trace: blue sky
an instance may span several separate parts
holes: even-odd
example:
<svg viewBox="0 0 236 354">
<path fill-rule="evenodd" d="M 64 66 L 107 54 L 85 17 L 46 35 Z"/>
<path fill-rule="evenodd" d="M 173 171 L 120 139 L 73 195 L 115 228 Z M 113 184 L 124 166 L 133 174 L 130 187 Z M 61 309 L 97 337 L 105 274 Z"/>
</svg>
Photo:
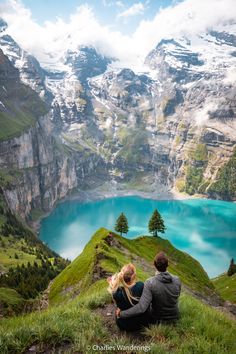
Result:
<svg viewBox="0 0 236 354">
<path fill-rule="evenodd" d="M 143 1 L 135 0 L 99 0 L 95 1 L 89 0 L 85 1 L 77 0 L 68 0 L 64 1 L 52 0 L 42 0 L 38 1 L 32 0 L 22 0 L 21 2 L 28 8 L 31 10 L 32 16 L 37 23 L 42 24 L 46 21 L 53 21 L 58 17 L 62 18 L 63 20 L 68 21 L 70 17 L 76 10 L 76 8 L 83 4 L 88 4 L 93 10 L 98 20 L 105 25 L 111 26 L 114 30 L 118 30 L 124 33 L 132 33 L 136 28 L 142 19 L 149 20 L 153 18 L 161 8 L 165 8 L 177 2 L 176 0 L 147 0 Z"/>
</svg>

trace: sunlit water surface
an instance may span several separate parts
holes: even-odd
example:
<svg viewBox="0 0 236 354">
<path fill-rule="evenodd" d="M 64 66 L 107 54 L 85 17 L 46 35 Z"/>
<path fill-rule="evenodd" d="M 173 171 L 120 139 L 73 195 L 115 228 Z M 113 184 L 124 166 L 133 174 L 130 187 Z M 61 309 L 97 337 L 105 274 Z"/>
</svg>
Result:
<svg viewBox="0 0 236 354">
<path fill-rule="evenodd" d="M 165 234 L 161 236 L 171 241 L 173 245 L 181 250 L 186 252 L 200 261 L 204 268 L 211 278 L 225 271 L 228 267 L 231 258 L 236 256 L 236 203 L 208 200 L 195 199 L 191 200 L 182 200 L 160 201 L 144 199 L 139 197 L 117 197 L 92 202 L 68 201 L 59 204 L 48 217 L 42 220 L 40 231 L 40 238 L 54 250 L 64 257 L 72 260 L 81 252 L 93 234 L 98 228 L 103 227 L 114 230 L 114 225 L 117 218 L 121 212 L 124 212 L 128 219 L 129 225 L 129 231 L 126 237 L 132 239 L 140 235 L 148 235 L 148 221 L 154 209 L 157 208 L 161 214 L 165 222 L 167 228 Z"/>
</svg>

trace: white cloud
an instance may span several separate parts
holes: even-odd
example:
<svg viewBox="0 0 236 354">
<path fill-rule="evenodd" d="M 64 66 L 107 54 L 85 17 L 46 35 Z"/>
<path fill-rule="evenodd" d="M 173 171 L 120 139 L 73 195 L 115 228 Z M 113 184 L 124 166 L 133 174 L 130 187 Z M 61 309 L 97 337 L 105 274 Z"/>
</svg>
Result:
<svg viewBox="0 0 236 354">
<path fill-rule="evenodd" d="M 146 52 L 151 47 L 153 48 L 160 39 L 165 38 L 181 37 L 186 36 L 186 37 L 196 35 L 225 22 L 230 20 L 235 21 L 236 15 L 236 11 L 235 0 L 186 0 L 177 4 L 177 5 L 160 10 L 156 15 L 153 20 L 148 21 L 142 20 L 134 35 L 134 41 L 144 44 L 142 49 Z"/>
<path fill-rule="evenodd" d="M 131 7 L 126 10 L 122 12 L 117 15 L 118 18 L 127 18 L 129 17 L 139 15 L 144 13 L 145 7 L 143 3 L 139 2 L 132 5 Z"/>
<path fill-rule="evenodd" d="M 43 63 L 49 61 L 49 54 L 53 54 L 56 61 L 68 48 L 75 49 L 80 45 L 92 45 L 104 55 L 120 58 L 121 66 L 126 66 L 134 69 L 140 67 L 149 51 L 153 49 L 162 38 L 166 38 L 178 36 L 188 36 L 203 32 L 219 24 L 236 18 L 236 11 L 235 0 L 186 0 L 173 6 L 162 10 L 151 20 L 142 20 L 135 32 L 131 35 L 124 35 L 119 31 L 115 31 L 107 25 L 101 24 L 97 19 L 91 8 L 87 5 L 82 5 L 78 7 L 76 11 L 67 22 L 59 18 L 54 21 L 48 21 L 41 25 L 38 24 L 33 20 L 31 12 L 19 1 L 15 0 L 9 0 L 4 6 L 0 4 L 0 11 L 3 17 L 9 23 L 9 34 L 26 50 L 33 54 Z M 140 5 L 138 11 L 142 11 Z"/>
<path fill-rule="evenodd" d="M 124 7 L 125 6 L 123 2 L 121 1 L 116 1 L 115 4 L 119 7 Z"/>
<path fill-rule="evenodd" d="M 108 7 L 115 6 L 119 7 L 123 7 L 125 6 L 123 2 L 121 1 L 114 1 L 106 0 L 102 0 L 102 2 L 103 6 Z"/>
</svg>

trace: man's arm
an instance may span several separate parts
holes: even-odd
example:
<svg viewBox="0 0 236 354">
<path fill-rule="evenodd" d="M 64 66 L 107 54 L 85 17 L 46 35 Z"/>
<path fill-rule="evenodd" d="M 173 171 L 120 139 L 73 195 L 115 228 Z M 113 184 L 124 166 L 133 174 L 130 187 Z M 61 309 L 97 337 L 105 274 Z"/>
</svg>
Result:
<svg viewBox="0 0 236 354">
<path fill-rule="evenodd" d="M 127 310 L 123 311 L 120 312 L 120 316 L 118 317 L 124 318 L 133 317 L 145 312 L 149 306 L 152 300 L 151 286 L 150 282 L 146 281 L 144 285 L 144 287 L 142 295 L 140 299 L 139 303 Z"/>
</svg>

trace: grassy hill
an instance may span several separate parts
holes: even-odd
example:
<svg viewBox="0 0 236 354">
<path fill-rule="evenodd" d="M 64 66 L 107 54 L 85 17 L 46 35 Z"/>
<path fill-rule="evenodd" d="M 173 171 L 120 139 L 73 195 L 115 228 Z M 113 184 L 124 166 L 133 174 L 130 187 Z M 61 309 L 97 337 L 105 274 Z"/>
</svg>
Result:
<svg viewBox="0 0 236 354">
<path fill-rule="evenodd" d="M 130 262 L 134 263 L 138 269 L 138 277 L 143 280 L 150 276 L 154 275 L 155 270 L 153 264 L 153 260 L 156 253 L 160 251 L 164 251 L 168 254 L 170 262 L 169 271 L 179 276 L 184 284 L 196 292 L 210 295 L 214 292 L 214 288 L 206 273 L 200 263 L 187 254 L 176 249 L 170 242 L 159 237 L 155 237 L 144 236 L 133 240 L 129 240 L 116 234 L 112 237 L 108 237 L 108 230 L 101 228 L 95 234 L 85 248 L 82 254 L 77 257 L 68 267 L 57 276 L 51 287 L 49 296 L 50 304 L 57 304 L 68 300 L 75 296 L 84 292 L 98 280 L 120 270 L 123 265 Z"/>
<path fill-rule="evenodd" d="M 2 316 L 8 315 L 11 314 L 16 314 L 21 312 L 22 308 L 24 305 L 25 301 L 23 298 L 16 290 L 8 288 L 0 287 L 0 312 Z"/>
<path fill-rule="evenodd" d="M 226 273 L 217 277 L 212 280 L 215 287 L 219 293 L 222 297 L 224 299 L 236 304 L 236 272 L 234 275 L 230 276 L 229 277 Z"/>
<path fill-rule="evenodd" d="M 142 237 L 135 240 L 127 240 L 116 235 L 108 238 L 108 230 L 102 228 L 97 231 L 82 253 L 65 269 L 56 277 L 50 289 L 49 295 L 50 305 L 47 310 L 29 315 L 2 320 L 0 330 L 0 352 L 6 353 L 24 353 L 30 349 L 38 353 L 101 353 L 106 345 L 106 353 L 144 353 L 138 347 L 150 348 L 149 353 L 162 354 L 213 354 L 234 353 L 236 349 L 235 337 L 236 323 L 231 317 L 203 303 L 191 295 L 198 294 L 205 298 L 210 294 L 214 295 L 214 289 L 208 277 L 198 262 L 186 254 L 177 250 L 167 241 L 160 238 Z M 118 270 L 122 265 L 131 261 L 137 266 L 138 278 L 144 280 L 155 272 L 152 263 L 153 255 L 160 250 L 164 250 L 170 256 L 170 271 L 179 275 L 185 285 L 180 300 L 181 319 L 176 326 L 153 326 L 146 330 L 143 335 L 121 333 L 116 327 L 113 316 L 108 315 L 115 310 L 107 289 L 106 276 Z M 126 346 L 120 350 L 118 346 Z M 133 350 L 132 345 L 137 347 Z"/>
<path fill-rule="evenodd" d="M 41 242 L 27 226 L 27 225 L 10 211 L 6 203 L 1 189 L 2 181 L 0 177 L 0 276 L 0 315 L 10 315 L 17 314 L 22 311 L 29 310 L 32 306 L 30 305 L 31 299 L 35 299 L 48 285 L 50 280 L 54 278 L 69 262 L 63 259 Z"/>
</svg>

